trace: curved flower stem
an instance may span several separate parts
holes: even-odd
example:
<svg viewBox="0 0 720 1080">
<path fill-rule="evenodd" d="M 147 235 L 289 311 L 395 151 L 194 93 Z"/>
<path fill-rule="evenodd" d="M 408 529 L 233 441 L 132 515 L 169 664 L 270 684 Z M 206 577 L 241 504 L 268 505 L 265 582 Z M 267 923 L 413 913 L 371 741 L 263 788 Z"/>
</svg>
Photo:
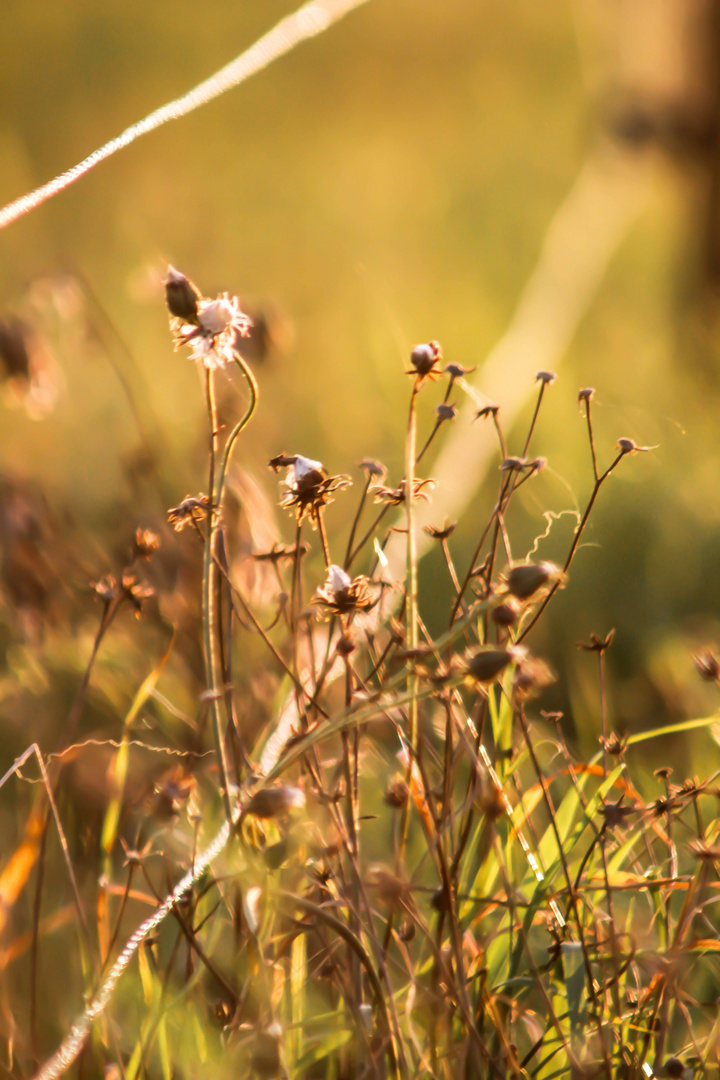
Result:
<svg viewBox="0 0 720 1080">
<path fill-rule="evenodd" d="M 210 709 L 214 742 L 224 808 L 228 824 L 233 820 L 228 788 L 228 767 L 220 707 L 220 695 L 217 676 L 217 645 L 216 574 L 214 555 L 215 538 L 218 525 L 220 508 L 215 496 L 215 471 L 218 448 L 218 429 L 213 370 L 209 368 L 206 373 L 206 392 L 210 431 L 208 498 L 209 502 L 206 525 L 203 565 L 203 635 L 207 691 Z"/>
<path fill-rule="evenodd" d="M 220 707 L 220 692 L 217 675 L 218 642 L 217 635 L 215 537 L 221 521 L 227 470 L 232 450 L 237 437 L 250 420 L 256 408 L 258 393 L 257 384 L 249 367 L 237 352 L 234 357 L 246 380 L 250 391 L 250 400 L 244 416 L 237 423 L 226 440 L 216 481 L 215 477 L 218 452 L 218 431 L 213 370 L 207 370 L 207 402 L 211 428 L 208 494 L 210 504 L 208 513 L 203 565 L 203 628 L 207 689 L 209 694 L 215 750 L 219 768 L 224 808 L 228 823 L 233 819 L 228 787 L 228 767 Z"/>
<path fill-rule="evenodd" d="M 416 461 L 417 425 L 416 402 L 419 384 L 415 381 L 411 395 L 405 451 L 406 455 L 406 512 L 407 534 L 406 611 L 406 640 L 409 654 L 407 678 L 407 688 L 409 697 L 408 710 L 408 736 L 409 750 L 406 782 L 410 789 L 413 767 L 418 748 L 418 702 L 417 698 L 418 680 L 413 656 L 418 644 L 418 623 L 417 600 L 418 590 L 417 567 L 417 546 L 415 532 L 413 493 L 414 489 L 414 473 Z M 403 813 L 398 852 L 398 865 L 400 865 L 407 836 L 410 803 L 408 799 Z"/>
</svg>

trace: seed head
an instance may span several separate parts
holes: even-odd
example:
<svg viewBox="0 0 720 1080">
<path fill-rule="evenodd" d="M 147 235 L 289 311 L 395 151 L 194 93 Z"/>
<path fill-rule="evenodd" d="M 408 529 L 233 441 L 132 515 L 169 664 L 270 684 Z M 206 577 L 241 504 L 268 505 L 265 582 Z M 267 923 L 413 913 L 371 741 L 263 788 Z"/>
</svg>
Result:
<svg viewBox="0 0 720 1080">
<path fill-rule="evenodd" d="M 412 369 L 406 373 L 416 376 L 418 389 L 427 379 L 435 379 L 442 373 L 438 363 L 443 359 L 438 341 L 432 341 L 428 343 L 415 346 L 411 353 L 411 359 Z"/>
<path fill-rule="evenodd" d="M 441 403 L 436 406 L 435 411 L 439 421 L 441 422 L 454 420 L 457 415 L 457 408 L 455 404 L 447 403 Z"/>
<path fill-rule="evenodd" d="M 137 528 L 133 541 L 133 553 L 135 558 L 148 559 L 160 548 L 160 541 L 157 535 L 148 529 Z"/>
<path fill-rule="evenodd" d="M 474 651 L 467 656 L 465 663 L 465 673 L 471 679 L 481 683 L 490 683 L 502 673 L 510 664 L 523 658 L 527 654 L 521 646 L 512 646 L 505 649 L 496 649 L 483 647 Z"/>
<path fill-rule="evenodd" d="M 693 658 L 700 677 L 704 680 L 714 682 L 720 681 L 720 662 L 714 653 L 708 649 Z"/>
<path fill-rule="evenodd" d="M 288 785 L 279 785 L 272 787 L 267 787 L 255 792 L 243 809 L 243 816 L 250 815 L 263 819 L 275 818 L 293 809 L 302 809 L 305 805 L 305 796 L 300 788 Z"/>
<path fill-rule="evenodd" d="M 349 476 L 342 475 L 330 477 L 321 462 L 298 455 L 289 455 L 281 454 L 272 459 L 268 464 L 277 472 L 280 467 L 288 469 L 283 485 L 286 489 L 282 495 L 280 503 L 284 507 L 295 511 L 298 522 L 302 522 L 305 516 L 310 515 L 314 522 L 316 513 L 330 501 L 330 496 L 339 489 L 350 486 L 352 482 Z"/>
<path fill-rule="evenodd" d="M 475 371 L 476 367 L 466 368 L 459 364 L 455 363 L 449 363 L 444 369 L 443 374 L 448 375 L 451 381 L 462 377 Z"/>
<path fill-rule="evenodd" d="M 328 568 L 326 584 L 317 591 L 312 603 L 320 604 L 328 613 L 342 616 L 368 610 L 373 606 L 374 602 L 368 594 L 369 581 L 365 576 L 359 576 L 352 580 L 344 569 L 332 563 Z"/>
<path fill-rule="evenodd" d="M 541 370 L 536 375 L 536 381 L 542 382 L 543 386 L 552 384 L 557 379 L 557 375 L 555 373 L 545 370 Z"/>
<path fill-rule="evenodd" d="M 563 579 L 562 571 L 554 564 L 550 562 L 543 562 L 538 564 L 527 563 L 513 566 L 507 571 L 505 581 L 507 591 L 520 600 L 528 600 L 544 587 Z"/>
</svg>

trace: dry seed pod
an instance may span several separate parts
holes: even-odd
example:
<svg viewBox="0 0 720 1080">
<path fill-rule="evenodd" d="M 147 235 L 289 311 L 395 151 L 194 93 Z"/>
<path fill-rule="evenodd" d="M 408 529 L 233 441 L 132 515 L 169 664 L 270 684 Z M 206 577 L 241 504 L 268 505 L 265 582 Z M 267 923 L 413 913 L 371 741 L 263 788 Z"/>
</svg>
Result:
<svg viewBox="0 0 720 1080">
<path fill-rule="evenodd" d="M 513 662 L 523 658 L 525 650 L 520 647 L 510 647 L 505 649 L 480 648 L 466 658 L 465 668 L 467 676 L 481 683 L 488 683 L 494 680 L 506 668 Z"/>
<path fill-rule="evenodd" d="M 544 562 L 537 564 L 528 563 L 513 566 L 507 571 L 506 582 L 508 591 L 519 600 L 526 600 L 533 596 L 539 589 L 562 578 L 562 571 L 554 564 L 550 562 Z"/>
<path fill-rule="evenodd" d="M 278 785 L 280 786 L 263 788 L 255 793 L 244 807 L 243 816 L 250 815 L 264 819 L 276 817 L 292 809 L 302 809 L 305 805 L 305 795 L 299 788 L 288 785 Z"/>
</svg>

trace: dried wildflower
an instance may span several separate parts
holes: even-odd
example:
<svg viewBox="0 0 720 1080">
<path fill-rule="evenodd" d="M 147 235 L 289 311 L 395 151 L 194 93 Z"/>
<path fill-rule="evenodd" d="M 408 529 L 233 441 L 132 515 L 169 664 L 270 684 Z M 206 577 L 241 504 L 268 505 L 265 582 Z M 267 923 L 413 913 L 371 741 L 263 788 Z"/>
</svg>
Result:
<svg viewBox="0 0 720 1080">
<path fill-rule="evenodd" d="M 148 559 L 159 549 L 160 545 L 159 537 L 149 529 L 138 528 L 133 539 L 133 554 L 135 558 Z"/>
<path fill-rule="evenodd" d="M 116 578 L 111 574 L 103 576 L 99 581 L 92 583 L 93 590 L 98 597 L 106 603 L 109 603 L 117 598 L 120 592 L 119 586 Z"/>
<path fill-rule="evenodd" d="M 279 785 L 263 788 L 255 792 L 243 809 L 243 816 L 250 815 L 263 819 L 271 819 L 284 814 L 293 809 L 302 809 L 305 805 L 305 796 L 300 788 L 289 785 Z"/>
<path fill-rule="evenodd" d="M 250 318 L 241 311 L 236 297 L 224 294 L 213 300 L 201 299 L 197 301 L 195 321 L 183 323 L 181 319 L 174 319 L 172 324 L 176 348 L 186 345 L 191 346 L 193 359 L 200 361 L 209 370 L 224 366 L 233 361 L 237 336 L 245 337 L 249 334 Z"/>
<path fill-rule="evenodd" d="M 451 381 L 462 377 L 475 371 L 477 367 L 466 368 L 459 364 L 455 363 L 449 363 L 443 370 L 443 374 L 448 375 Z"/>
<path fill-rule="evenodd" d="M 653 448 L 649 446 L 638 446 L 634 440 L 630 438 L 625 437 L 618 439 L 617 446 L 623 455 L 632 454 L 642 452 L 647 452 Z"/>
<path fill-rule="evenodd" d="M 504 627 L 510 627 L 515 625 L 519 616 L 520 607 L 516 600 L 511 598 L 495 606 L 491 613 L 491 619 L 497 626 Z"/>
<path fill-rule="evenodd" d="M 438 341 L 432 341 L 428 343 L 415 346 L 411 353 L 411 359 L 412 369 L 405 373 L 416 376 L 418 390 L 427 379 L 435 379 L 442 373 L 438 364 L 443 359 Z"/>
<path fill-rule="evenodd" d="M 266 561 L 274 564 L 283 561 L 287 561 L 294 560 L 297 556 L 304 557 L 310 550 L 309 545 L 305 543 L 301 543 L 299 548 L 295 545 L 287 545 L 279 543 L 275 543 L 269 552 L 255 553 L 251 556 L 254 560 L 259 562 Z"/>
<path fill-rule="evenodd" d="M 564 576 L 559 567 L 552 563 L 546 561 L 538 564 L 527 563 L 511 566 L 507 571 L 505 577 L 505 586 L 508 592 L 520 600 L 527 600 L 534 596 L 541 588 L 563 580 Z"/>
<path fill-rule="evenodd" d="M 544 386 L 552 384 L 557 379 L 557 375 L 555 373 L 545 370 L 541 370 L 536 375 L 536 381 L 541 382 Z"/>
<path fill-rule="evenodd" d="M 151 598 L 154 594 L 154 589 L 148 585 L 139 581 L 134 573 L 127 569 L 123 571 L 121 582 L 121 586 L 123 597 L 129 601 L 135 609 L 135 613 L 139 616 L 142 612 L 145 601 Z"/>
<path fill-rule="evenodd" d="M 397 775 L 393 780 L 389 782 L 385 790 L 384 796 L 384 800 L 387 805 L 395 809 L 400 809 L 406 805 L 409 795 L 409 790 L 405 779 Z"/>
<path fill-rule="evenodd" d="M 309 514 L 313 519 L 315 514 L 330 501 L 330 496 L 336 491 L 351 485 L 351 478 L 345 475 L 329 476 L 321 462 L 298 455 L 289 455 L 281 454 L 270 460 L 269 465 L 276 472 L 281 468 L 288 468 L 283 484 L 287 490 L 281 496 L 281 506 L 295 511 L 298 524 Z"/>
<path fill-rule="evenodd" d="M 685 1071 L 685 1067 L 682 1061 L 676 1057 L 671 1057 L 666 1060 L 664 1067 L 665 1074 L 672 1080 L 683 1077 Z"/>
<path fill-rule="evenodd" d="M 577 642 L 576 647 L 582 650 L 603 653 L 608 649 L 614 640 L 615 632 L 613 627 L 604 638 L 600 638 L 596 633 L 590 633 L 590 642 Z"/>
<path fill-rule="evenodd" d="M 416 933 L 416 923 L 408 916 L 406 916 L 401 923 L 398 929 L 398 936 L 400 940 L 406 943 L 412 941 Z"/>
<path fill-rule="evenodd" d="M 437 405 L 435 411 L 439 422 L 451 421 L 456 419 L 457 415 L 457 406 L 453 403 L 444 403 L 444 402 Z"/>
<path fill-rule="evenodd" d="M 369 581 L 365 576 L 359 576 L 352 580 L 344 569 L 332 563 L 327 569 L 327 579 L 323 587 L 317 590 L 312 602 L 323 607 L 327 613 L 341 616 L 354 614 L 359 611 L 365 611 L 372 607 L 374 602 L 368 594 Z"/>
<path fill-rule="evenodd" d="M 172 317 L 192 326 L 197 326 L 198 320 L 198 305 L 202 298 L 200 291 L 187 277 L 169 264 L 167 276 L 164 282 L 167 307 Z"/>
<path fill-rule="evenodd" d="M 194 497 L 186 496 L 178 506 L 167 511 L 168 521 L 176 532 L 180 532 L 188 525 L 200 526 L 205 520 L 210 506 L 210 501 L 207 495 L 199 494 Z"/>
<path fill-rule="evenodd" d="M 555 676 L 549 666 L 541 660 L 533 658 L 534 659 L 523 659 L 518 665 L 513 679 L 512 690 L 513 698 L 516 703 L 523 702 L 533 697 L 555 681 Z"/>
<path fill-rule="evenodd" d="M 440 541 L 448 539 L 455 529 L 457 525 L 457 522 L 452 522 L 448 523 L 445 521 L 441 529 L 430 525 L 425 526 L 425 531 L 429 534 L 431 538 Z"/>
<path fill-rule="evenodd" d="M 600 812 L 604 819 L 605 823 L 608 828 L 624 827 L 625 822 L 632 814 L 636 813 L 636 808 L 623 805 L 621 800 L 614 803 L 609 802 L 603 803 Z"/>
<path fill-rule="evenodd" d="M 396 488 L 381 486 L 377 487 L 373 501 L 378 504 L 385 503 L 394 506 L 398 506 L 404 504 L 406 496 L 406 482 L 404 478 Z M 434 488 L 435 481 L 431 479 L 423 479 L 415 478 L 413 482 L 413 495 L 414 499 L 422 498 L 429 502 L 430 498 L 424 488 Z"/>
<path fill-rule="evenodd" d="M 482 647 L 469 654 L 465 661 L 465 672 L 467 677 L 481 683 L 490 683 L 512 663 L 524 658 L 527 650 L 519 646 L 512 646 L 507 648 L 497 649 Z"/>
<path fill-rule="evenodd" d="M 154 791 L 157 802 L 155 811 L 160 813 L 163 817 L 176 815 L 182 808 L 193 794 L 196 787 L 196 778 L 181 765 L 177 765 L 161 777 L 154 786 Z"/>
<path fill-rule="evenodd" d="M 344 657 L 348 657 L 356 648 L 356 644 L 354 639 L 350 633 L 347 631 L 340 635 L 336 645 L 336 651 L 339 656 Z"/>
<path fill-rule="evenodd" d="M 499 467 L 500 471 L 521 471 L 529 466 L 528 465 L 527 459 L 515 456 L 510 456 L 503 461 Z"/>
<path fill-rule="evenodd" d="M 606 752 L 612 756 L 619 757 L 622 755 L 628 744 L 628 737 L 625 735 L 621 736 L 616 732 L 612 732 L 608 738 L 599 737 L 601 745 Z"/>
<path fill-rule="evenodd" d="M 707 681 L 712 681 L 716 682 L 720 681 L 720 662 L 716 656 L 711 650 L 708 649 L 693 658 L 696 667 L 701 678 Z"/>
<path fill-rule="evenodd" d="M 376 480 L 382 484 L 387 474 L 387 468 L 380 462 L 374 459 L 366 458 L 358 463 L 358 467 L 364 470 L 369 480 Z"/>
<path fill-rule="evenodd" d="M 499 405 L 493 403 L 489 403 L 477 412 L 474 419 L 480 418 L 485 419 L 489 417 L 489 416 L 496 417 L 499 411 L 500 407 Z"/>
<path fill-rule="evenodd" d="M 661 779 L 666 780 L 671 776 L 673 771 L 671 767 L 666 766 L 658 769 L 654 770 L 654 775 L 658 776 Z"/>
<path fill-rule="evenodd" d="M 586 401 L 590 401 L 593 396 L 595 392 L 595 388 L 584 388 L 579 391 L 578 398 L 578 402 Z"/>
<path fill-rule="evenodd" d="M 547 467 L 547 459 L 543 456 L 539 456 L 528 463 L 528 468 L 530 473 L 540 473 Z"/>
</svg>

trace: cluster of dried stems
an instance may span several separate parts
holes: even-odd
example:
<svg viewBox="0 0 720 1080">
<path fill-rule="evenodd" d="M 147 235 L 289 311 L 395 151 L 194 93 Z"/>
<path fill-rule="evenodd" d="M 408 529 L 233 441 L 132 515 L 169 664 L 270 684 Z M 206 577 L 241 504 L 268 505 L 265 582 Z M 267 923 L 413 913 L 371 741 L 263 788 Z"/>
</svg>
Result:
<svg viewBox="0 0 720 1080">
<path fill-rule="evenodd" d="M 34 746 L 9 770 L 19 775 L 34 754 L 42 773 L 20 844 L 0 873 L 0 923 L 8 941 L 32 867 L 37 869 L 27 941 L 5 945 L 3 971 L 14 949 L 27 960 L 25 1031 L 6 984 L 2 996 L 9 1073 L 30 1076 L 48 1051 L 50 1003 L 60 989 L 39 983 L 40 959 L 58 910 L 41 918 L 48 826 L 54 821 L 74 894 L 68 923 L 78 944 L 66 960 L 86 989 L 87 1009 L 40 1076 L 59 1076 L 80 1056 L 82 1076 L 235 1076 L 331 1078 L 689 1076 L 718 1066 L 718 794 L 711 779 L 675 785 L 661 769 L 654 802 L 641 795 L 631 775 L 633 746 L 662 732 L 623 739 L 608 729 L 604 661 L 613 634 L 582 646 L 597 655 L 601 747 L 591 761 L 579 761 L 565 739 L 561 714 L 541 713 L 534 704 L 553 676 L 529 648 L 532 630 L 567 577 L 600 490 L 622 460 L 646 449 L 623 437 L 605 468 L 596 452 L 590 388 L 578 395 L 589 443 L 592 483 L 563 564 L 516 559 L 511 546 L 512 505 L 546 464 L 530 452 L 553 373 L 539 372 L 537 402 L 518 454 L 510 453 L 497 405 L 478 413 L 498 445 L 499 488 L 465 567 L 451 553 L 452 524 L 431 529 L 447 566 L 444 632 L 429 633 L 418 576 L 414 503 L 432 497 L 432 481 L 416 471 L 444 425 L 456 417 L 450 398 L 464 368 L 444 363 L 436 341 L 412 350 L 404 477 L 388 485 L 384 467 L 369 458 L 348 535 L 338 538 L 327 528 L 327 506 L 352 482 L 303 454 L 281 452 L 269 464 L 283 478 L 281 503 L 295 520 L 292 541 L 250 555 L 276 581 L 274 614 L 258 610 L 235 572 L 227 490 L 231 455 L 258 402 L 256 381 L 241 352 L 247 322 L 234 299 L 206 300 L 185 276 L 171 269 L 166 290 L 177 344 L 190 347 L 204 372 L 209 426 L 207 491 L 180 501 L 168 516 L 190 558 L 200 565 L 204 672 L 192 747 L 156 786 L 141 823 L 131 807 L 132 754 L 143 747 L 141 717 L 153 699 L 173 706 L 158 690 L 173 642 L 137 691 L 106 766 L 107 794 L 98 827 L 86 841 L 81 880 L 62 826 L 65 767 L 88 747 L 76 739 L 98 656 L 123 611 L 143 614 L 153 593 L 140 569 L 159 557 L 156 534 L 138 529 L 130 565 L 94 586 L 103 608 L 92 651 L 57 753 L 47 760 Z M 235 366 L 248 392 L 247 410 L 231 429 L 218 421 L 217 369 Z M 272 674 L 274 689 L 260 722 L 249 698 L 248 666 Z M 390 580 L 383 548 L 398 528 L 407 534 L 405 581 Z M 422 405 L 439 379 L 445 390 L 421 450 L 416 433 Z M 718 682 L 720 667 L 711 652 L 698 659 L 701 676 Z"/>
</svg>

